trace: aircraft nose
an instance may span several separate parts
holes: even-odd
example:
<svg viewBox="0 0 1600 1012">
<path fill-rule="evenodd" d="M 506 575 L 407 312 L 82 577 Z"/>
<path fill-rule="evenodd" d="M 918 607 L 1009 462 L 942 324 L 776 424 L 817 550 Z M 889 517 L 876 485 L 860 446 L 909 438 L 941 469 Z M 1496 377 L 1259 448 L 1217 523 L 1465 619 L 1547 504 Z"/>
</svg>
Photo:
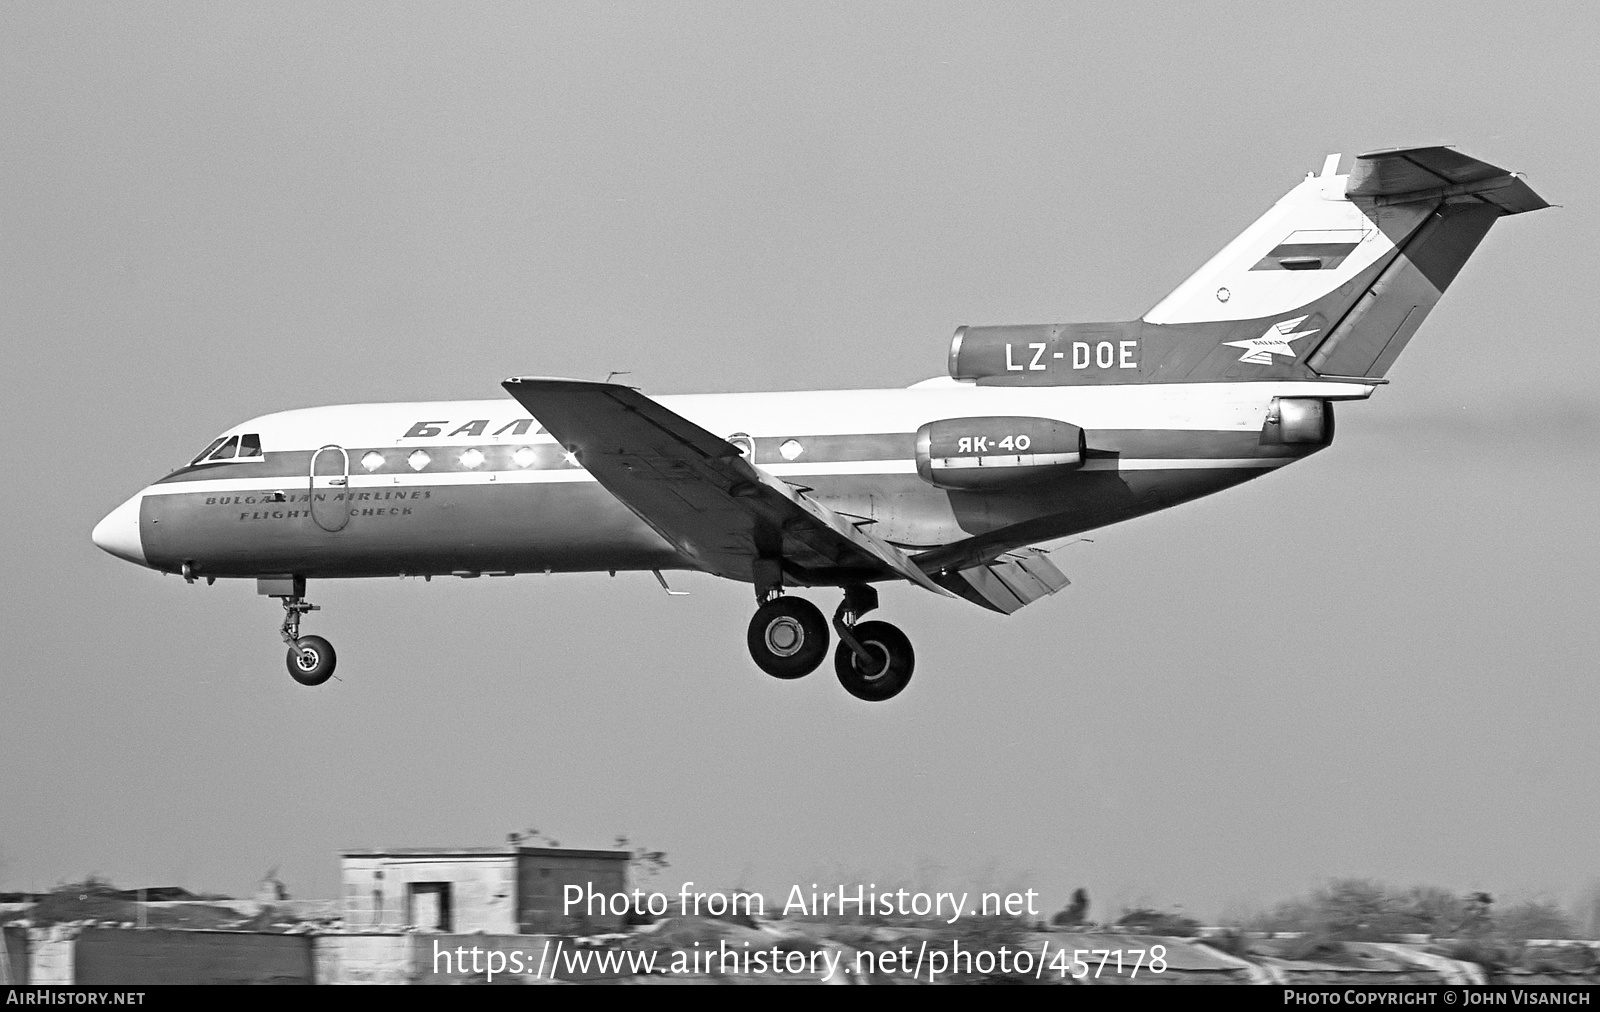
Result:
<svg viewBox="0 0 1600 1012">
<path fill-rule="evenodd" d="M 143 492 L 134 496 L 109 513 L 97 524 L 92 533 L 92 540 L 101 549 L 119 558 L 141 565 L 146 564 L 139 527 L 140 508 Z"/>
</svg>

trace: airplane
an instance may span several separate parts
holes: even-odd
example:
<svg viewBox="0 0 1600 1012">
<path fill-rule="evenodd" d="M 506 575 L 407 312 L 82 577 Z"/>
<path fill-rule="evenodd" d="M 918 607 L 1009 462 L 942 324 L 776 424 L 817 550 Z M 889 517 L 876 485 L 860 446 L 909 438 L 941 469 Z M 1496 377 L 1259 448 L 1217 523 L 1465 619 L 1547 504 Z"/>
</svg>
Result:
<svg viewBox="0 0 1600 1012">
<path fill-rule="evenodd" d="M 1357 156 L 1345 175 L 1335 154 L 1140 319 L 1116 322 L 958 327 L 949 348 L 948 375 L 901 388 L 649 397 L 627 384 L 513 376 L 498 399 L 326 406 L 268 414 L 228 428 L 191 460 L 118 506 L 93 529 L 93 543 L 116 557 L 187 580 L 256 579 L 258 594 L 281 600 L 288 672 L 302 685 L 322 685 L 334 672 L 337 654 L 324 637 L 300 634 L 308 581 L 368 577 L 472 577 L 580 571 L 650 571 L 671 594 L 663 571 L 701 571 L 752 585 L 757 604 L 746 642 L 757 668 L 778 679 L 798 679 L 820 666 L 835 635 L 834 669 L 846 692 L 863 701 L 886 701 L 906 689 L 916 665 L 912 642 L 892 623 L 861 620 L 878 606 L 877 584 L 903 582 L 1008 615 L 1068 585 L 1048 553 L 1068 538 L 1220 491 L 1318 453 L 1333 442 L 1335 403 L 1368 399 L 1496 219 L 1550 206 L 1520 176 L 1443 146 L 1384 149 Z M 842 590 L 832 621 L 794 589 Z"/>
</svg>

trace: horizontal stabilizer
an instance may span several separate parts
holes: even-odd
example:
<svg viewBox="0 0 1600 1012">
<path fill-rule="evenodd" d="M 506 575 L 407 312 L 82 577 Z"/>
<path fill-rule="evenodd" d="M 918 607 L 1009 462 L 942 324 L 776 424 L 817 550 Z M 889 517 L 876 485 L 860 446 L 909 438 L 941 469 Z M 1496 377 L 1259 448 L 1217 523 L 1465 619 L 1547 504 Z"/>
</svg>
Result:
<svg viewBox="0 0 1600 1012">
<path fill-rule="evenodd" d="M 1382 204 L 1402 203 L 1460 196 L 1470 196 L 1499 208 L 1501 214 L 1516 214 L 1551 206 L 1535 193 L 1519 175 L 1443 146 L 1385 149 L 1360 155 L 1355 159 L 1346 188 L 1346 196 L 1352 199 L 1373 199 Z"/>
<path fill-rule="evenodd" d="M 936 582 L 968 600 L 998 612 L 1010 614 L 1039 599 L 1053 594 L 1068 585 L 1070 581 L 1047 557 L 1046 553 L 1038 549 L 1026 549 L 974 567 L 936 576 Z"/>
</svg>

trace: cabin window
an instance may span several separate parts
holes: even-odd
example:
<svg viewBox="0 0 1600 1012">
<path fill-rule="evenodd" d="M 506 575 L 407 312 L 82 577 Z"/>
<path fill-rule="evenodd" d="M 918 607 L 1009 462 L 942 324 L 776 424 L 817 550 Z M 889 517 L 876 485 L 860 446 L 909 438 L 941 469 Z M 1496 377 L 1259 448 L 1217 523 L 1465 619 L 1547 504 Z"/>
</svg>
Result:
<svg viewBox="0 0 1600 1012">
<path fill-rule="evenodd" d="M 262 454 L 259 434 L 242 434 L 240 440 L 238 458 L 260 458 Z"/>
<path fill-rule="evenodd" d="M 236 454 L 239 440 L 237 436 L 228 438 L 223 445 L 214 451 L 207 457 L 207 461 L 220 461 L 233 459 Z"/>
</svg>

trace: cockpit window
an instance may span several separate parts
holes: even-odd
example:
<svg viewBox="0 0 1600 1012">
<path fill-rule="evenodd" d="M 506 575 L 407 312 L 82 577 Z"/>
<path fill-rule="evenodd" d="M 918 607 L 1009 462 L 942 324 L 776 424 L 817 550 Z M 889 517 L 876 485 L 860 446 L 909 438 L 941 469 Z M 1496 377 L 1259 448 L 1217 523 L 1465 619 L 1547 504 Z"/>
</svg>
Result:
<svg viewBox="0 0 1600 1012">
<path fill-rule="evenodd" d="M 200 464 L 205 460 L 226 441 L 227 437 L 218 437 L 199 454 L 193 459 L 192 464 Z"/>
<path fill-rule="evenodd" d="M 191 466 L 216 463 L 254 461 L 260 461 L 264 459 L 261 447 L 260 435 L 256 433 L 219 437 L 191 461 Z"/>
<path fill-rule="evenodd" d="M 219 461 L 233 459 L 236 453 L 238 445 L 238 436 L 229 438 L 221 447 L 214 451 L 207 457 L 207 461 Z"/>
</svg>

